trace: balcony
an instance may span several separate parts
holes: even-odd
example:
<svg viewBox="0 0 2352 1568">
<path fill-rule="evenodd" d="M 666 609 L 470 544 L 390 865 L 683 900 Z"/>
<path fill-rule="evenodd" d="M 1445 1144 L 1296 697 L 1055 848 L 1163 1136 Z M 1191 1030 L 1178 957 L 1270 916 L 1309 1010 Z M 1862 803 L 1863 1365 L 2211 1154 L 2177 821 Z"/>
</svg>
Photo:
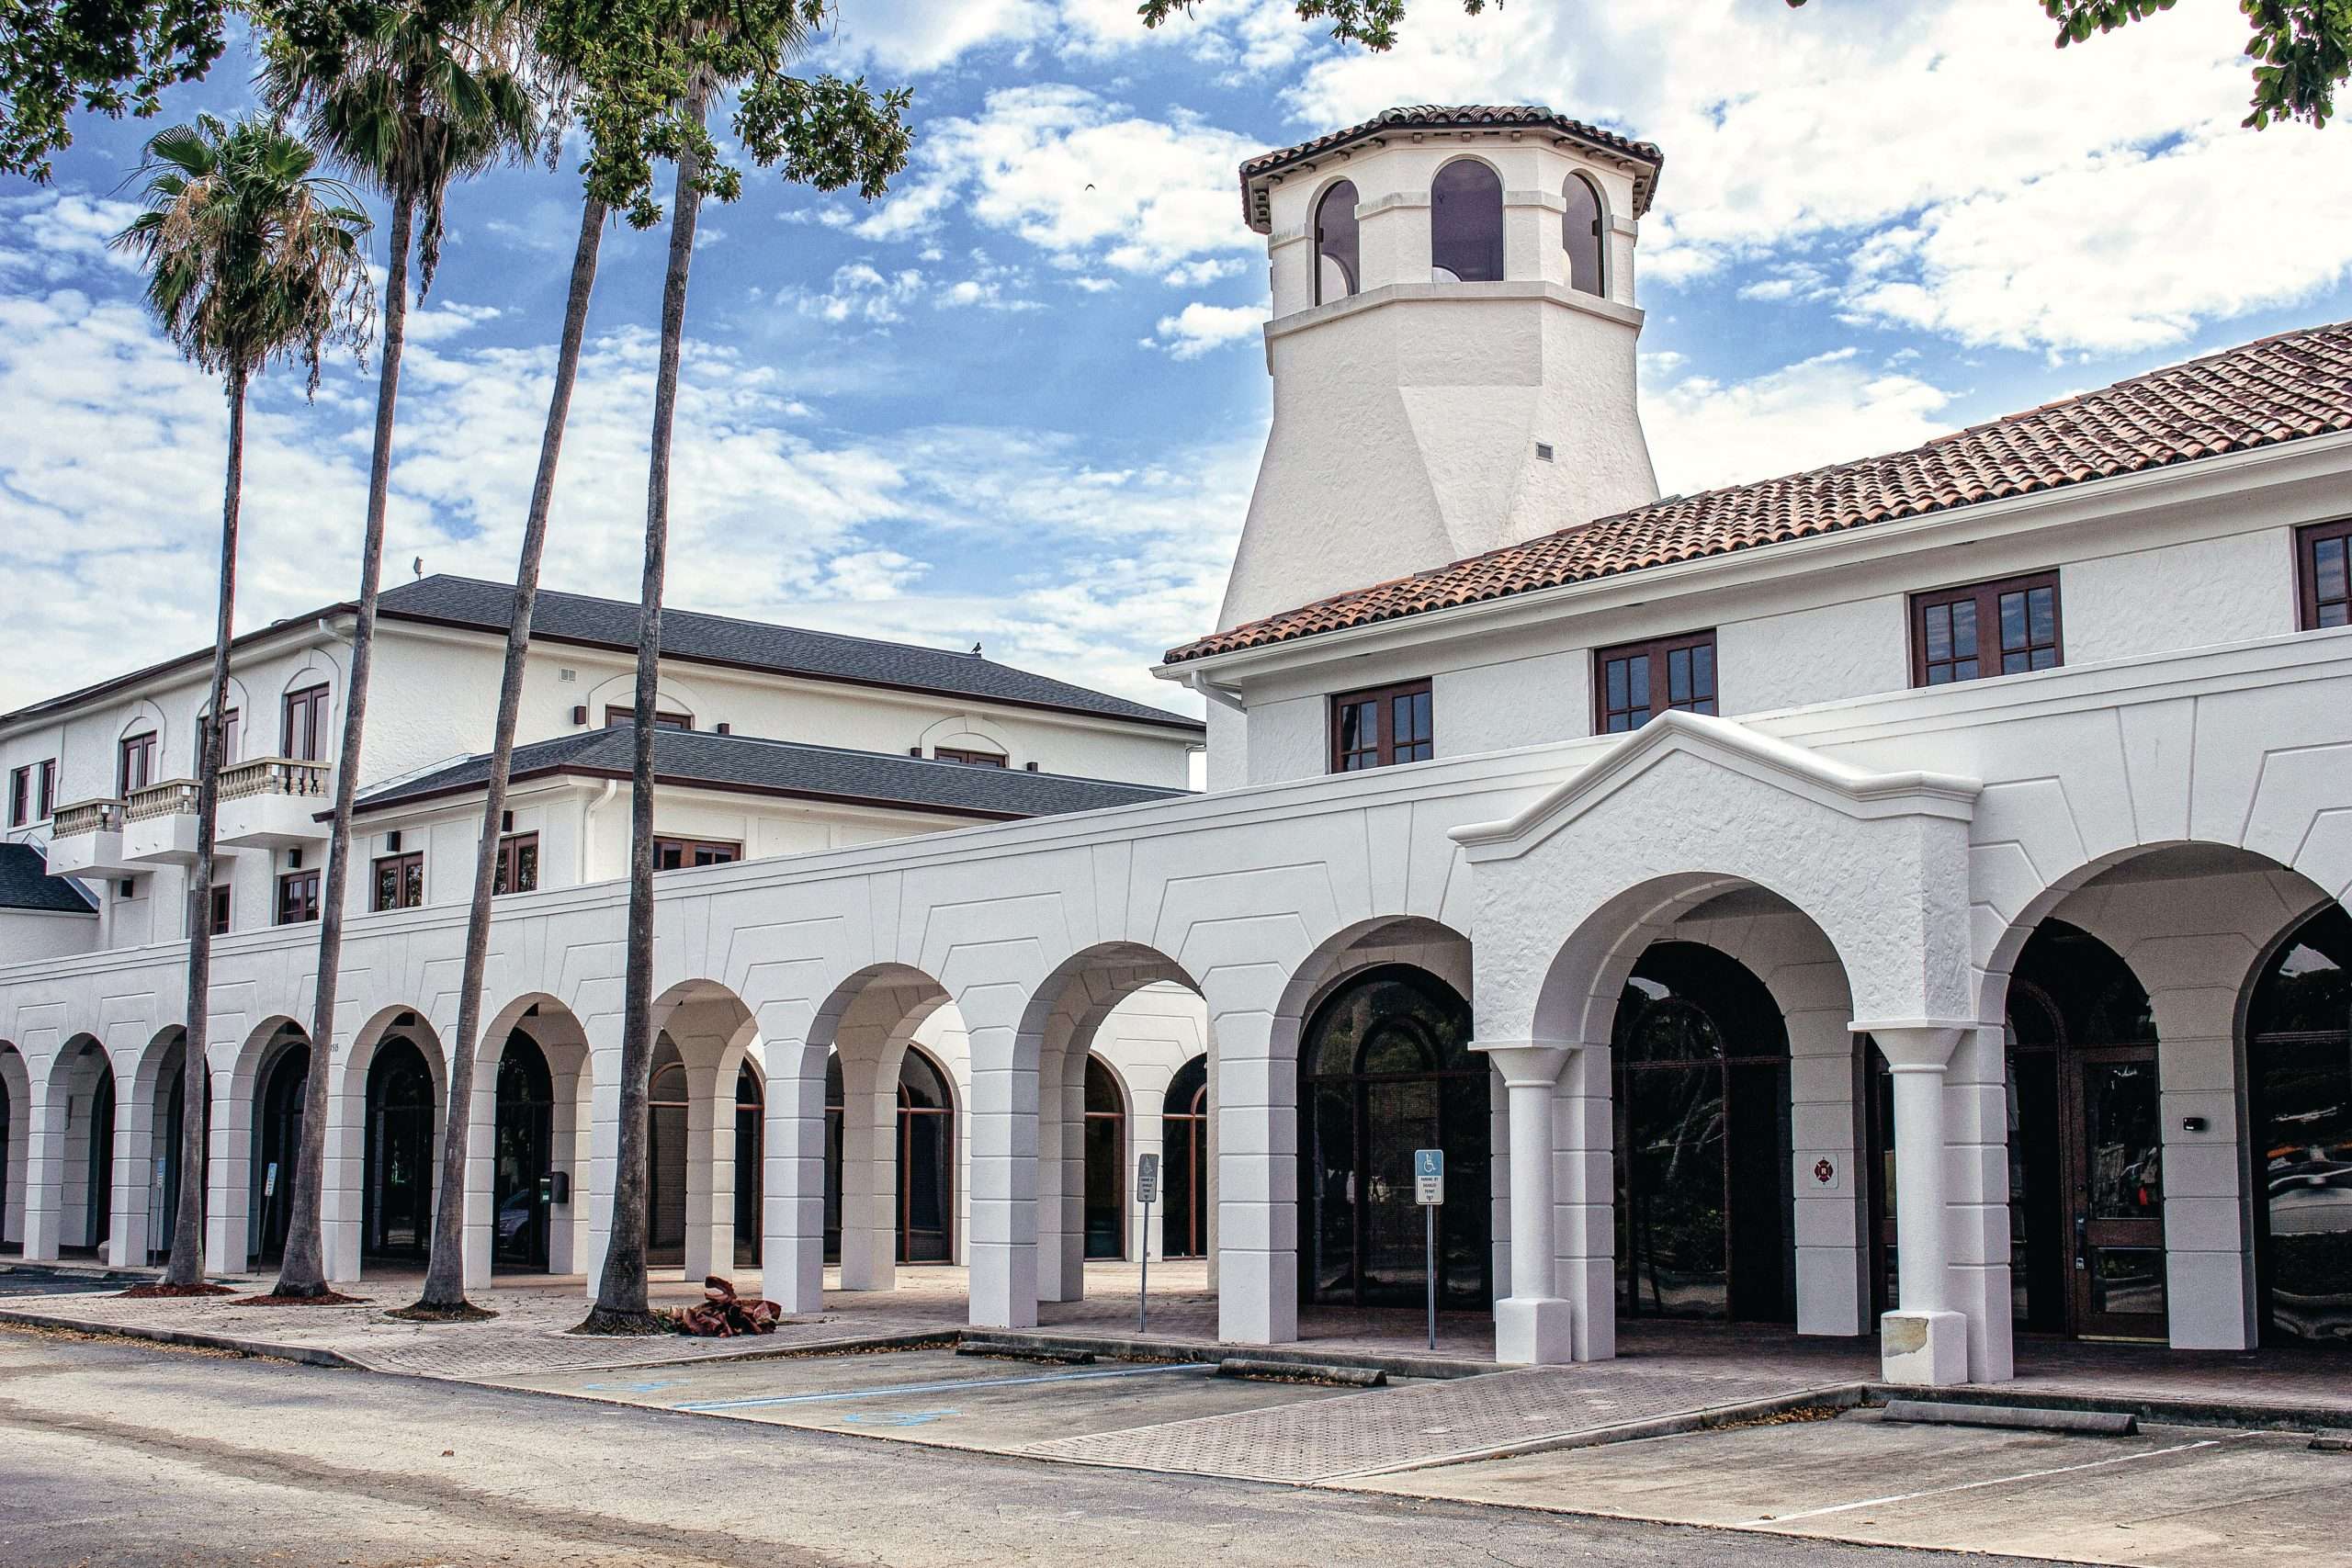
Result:
<svg viewBox="0 0 2352 1568">
<path fill-rule="evenodd" d="M 107 797 L 61 807 L 55 811 L 46 862 L 51 875 L 104 877 L 128 874 L 146 869 L 126 858 L 123 842 L 125 802 Z"/>
<path fill-rule="evenodd" d="M 227 847 L 277 850 L 322 842 L 327 837 L 325 827 L 314 818 L 327 802 L 330 771 L 323 763 L 279 757 L 252 760 L 223 770 L 220 779 L 217 841 Z"/>
<path fill-rule="evenodd" d="M 191 865 L 197 858 L 197 783 L 184 778 L 148 785 L 129 793 L 124 808 L 123 855 L 142 869 L 160 863 Z"/>
</svg>

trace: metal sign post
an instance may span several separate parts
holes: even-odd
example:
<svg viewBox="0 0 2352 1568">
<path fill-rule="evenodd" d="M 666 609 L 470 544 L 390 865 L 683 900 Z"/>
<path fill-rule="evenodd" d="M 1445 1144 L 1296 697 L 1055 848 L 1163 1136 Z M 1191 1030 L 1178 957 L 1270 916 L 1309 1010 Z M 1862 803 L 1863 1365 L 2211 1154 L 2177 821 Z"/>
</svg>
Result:
<svg viewBox="0 0 2352 1568">
<path fill-rule="evenodd" d="M 1136 1176 L 1136 1193 L 1142 1206 L 1142 1228 L 1138 1295 L 1138 1335 L 1148 1331 L 1148 1285 L 1149 1255 L 1151 1248 L 1150 1212 L 1156 1198 L 1159 1167 L 1159 1155 L 1147 1151 L 1138 1156 Z"/>
<path fill-rule="evenodd" d="M 1444 1201 L 1444 1155 L 1441 1149 L 1419 1149 L 1413 1154 L 1417 1203 L 1423 1207 L 1425 1217 L 1426 1274 L 1427 1285 L 1427 1348 L 1433 1351 L 1437 1348 L 1438 1259 L 1436 1224 L 1438 1210 Z"/>
</svg>

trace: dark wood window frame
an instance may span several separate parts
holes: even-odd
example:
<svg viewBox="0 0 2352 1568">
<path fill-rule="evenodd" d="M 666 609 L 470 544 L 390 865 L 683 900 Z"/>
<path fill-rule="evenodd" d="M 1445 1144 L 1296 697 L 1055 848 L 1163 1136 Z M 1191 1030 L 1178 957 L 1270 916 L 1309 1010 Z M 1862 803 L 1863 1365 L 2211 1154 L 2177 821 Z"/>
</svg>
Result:
<svg viewBox="0 0 2352 1568">
<path fill-rule="evenodd" d="M 320 873 L 316 868 L 282 874 L 277 880 L 277 894 L 273 923 L 279 925 L 316 921 L 320 915 Z"/>
<path fill-rule="evenodd" d="M 232 908 L 232 884 L 215 884 L 210 890 L 209 908 L 210 933 L 216 936 L 229 934 L 231 928 Z"/>
<path fill-rule="evenodd" d="M 118 744 L 118 795 L 126 796 L 133 791 L 158 781 L 154 769 L 157 738 L 156 731 L 149 730 L 122 738 Z"/>
<path fill-rule="evenodd" d="M 694 866 L 730 863 L 742 859 L 742 845 L 737 841 L 691 839 L 656 836 L 652 843 L 656 870 L 678 869 Z M 707 853 L 713 858 L 701 858 Z"/>
<path fill-rule="evenodd" d="M 1004 754 L 966 748 L 936 747 L 933 752 L 933 759 L 967 765 L 1009 768 L 1009 758 Z"/>
<path fill-rule="evenodd" d="M 537 884 L 539 834 L 533 831 L 505 835 L 500 840 L 492 896 L 537 891 Z M 524 852 L 529 851 L 528 875 L 525 874 Z"/>
<path fill-rule="evenodd" d="M 235 752 L 242 712 L 236 707 L 226 708 L 221 760 L 221 765 L 224 769 L 237 762 Z M 209 716 L 202 716 L 198 719 L 194 755 L 191 760 L 191 777 L 199 777 L 202 772 L 203 751 L 209 725 Z"/>
<path fill-rule="evenodd" d="M 680 712 L 657 709 L 654 717 L 655 727 L 691 731 L 694 728 L 694 721 L 691 715 Z M 608 728 L 634 723 L 634 705 L 606 705 L 604 727 Z"/>
<path fill-rule="evenodd" d="M 2352 517 L 2302 526 L 2296 531 L 2296 571 L 2300 629 L 2311 630 L 2352 625 Z M 2321 570 L 2324 547 L 2329 558 L 2327 571 Z"/>
<path fill-rule="evenodd" d="M 53 817 L 56 805 L 56 785 L 58 763 L 56 759 L 44 759 L 36 764 L 36 820 L 47 820 Z"/>
<path fill-rule="evenodd" d="M 31 807 L 33 784 L 33 765 L 27 764 L 12 770 L 9 780 L 9 826 L 23 827 L 31 821 Z"/>
<path fill-rule="evenodd" d="M 327 743 L 326 728 L 330 710 L 328 684 L 318 683 L 287 693 L 281 700 L 281 756 L 302 761 L 321 761 Z"/>
<path fill-rule="evenodd" d="M 1909 604 L 1912 674 L 1915 688 L 2064 667 L 2063 595 L 2059 570 L 2052 569 L 1911 594 Z M 2022 643 L 2011 641 L 2004 616 L 2004 596 L 2025 595 L 2020 607 Z M 2044 589 L 2049 592 L 2048 637 L 2038 636 L 2032 622 L 2030 594 Z M 1963 654 L 1959 613 L 1963 606 L 1972 619 L 1965 646 L 1972 651 Z M 1930 634 L 1938 611 L 1944 612 L 1942 642 Z"/>
<path fill-rule="evenodd" d="M 409 851 L 376 858 L 371 864 L 370 908 L 375 912 L 417 908 L 424 903 L 424 858 L 422 851 Z M 391 880 L 388 897 L 388 875 Z"/>
<path fill-rule="evenodd" d="M 1713 627 L 1600 649 L 1593 653 L 1593 734 L 1630 733 L 1668 708 L 1713 716 L 1719 712 L 1720 670 Z M 1612 666 L 1626 665 L 1626 686 L 1621 705 L 1611 688 Z M 1631 689 L 1636 682 L 1644 688 L 1638 694 Z"/>
<path fill-rule="evenodd" d="M 1335 694 L 1328 701 L 1329 771 L 1337 773 L 1429 760 L 1434 756 L 1434 709 L 1431 680 L 1428 678 Z M 1367 718 L 1372 728 L 1368 736 L 1363 728 Z"/>
</svg>

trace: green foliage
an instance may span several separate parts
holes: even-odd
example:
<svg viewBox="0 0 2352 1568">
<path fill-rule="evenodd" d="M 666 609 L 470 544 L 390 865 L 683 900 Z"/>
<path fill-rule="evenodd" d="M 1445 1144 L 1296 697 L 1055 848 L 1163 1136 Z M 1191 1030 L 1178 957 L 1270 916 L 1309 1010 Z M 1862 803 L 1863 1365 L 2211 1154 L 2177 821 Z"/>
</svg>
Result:
<svg viewBox="0 0 2352 1568">
<path fill-rule="evenodd" d="M 1296 13 L 1303 21 L 1330 20 L 1330 36 L 1338 41 L 1359 43 L 1371 51 L 1386 51 L 1395 44 L 1395 28 L 1404 16 L 1408 0 L 1295 0 Z M 1157 28 L 1179 9 L 1190 17 L 1198 0 L 1142 0 L 1137 12 L 1147 28 Z M 1461 0 L 1466 15 L 1476 16 L 1485 10 L 1488 0 Z M 1491 0 L 1499 11 L 1504 0 Z"/>
<path fill-rule="evenodd" d="M 164 88 L 202 76 L 223 51 L 222 26 L 228 0 L 0 0 L 0 174 L 20 175 L 45 183 L 51 175 L 50 153 L 72 143 L 69 116 L 77 107 L 113 117 L 154 115 Z"/>
<path fill-rule="evenodd" d="M 905 118 L 911 97 L 904 88 L 876 94 L 860 79 L 794 77 L 788 67 L 833 13 L 833 0 L 550 0 L 542 14 L 537 44 L 543 56 L 579 84 L 578 110 L 591 146 L 584 171 L 590 196 L 620 211 L 640 229 L 660 221 L 664 209 L 652 195 L 655 163 L 692 161 L 697 190 L 726 202 L 741 195 L 741 169 L 729 162 L 706 124 L 705 108 L 714 92 L 735 90 L 732 129 L 742 152 L 757 167 L 779 167 L 785 178 L 829 191 L 854 186 L 867 200 L 878 197 L 907 160 L 913 136 Z"/>
<path fill-rule="evenodd" d="M 229 124 L 205 115 L 194 124 L 169 127 L 148 142 L 143 211 L 111 243 L 139 258 L 148 274 L 146 299 L 159 323 L 187 357 L 208 372 L 248 379 L 274 361 L 300 362 L 315 391 L 325 349 L 338 343 L 363 349 L 368 334 L 373 299 L 363 245 L 371 222 L 347 187 L 317 173 L 317 153 L 269 121 L 255 119 Z"/>
<path fill-rule="evenodd" d="M 416 205 L 420 293 L 431 285 L 444 232 L 446 194 L 451 183 L 536 152 L 543 133 L 542 114 L 526 80 L 530 46 L 529 8 L 516 0 L 280 0 L 266 12 L 261 84 L 264 100 L 274 113 L 299 118 L 306 138 L 343 169 L 393 200 Z"/>
</svg>

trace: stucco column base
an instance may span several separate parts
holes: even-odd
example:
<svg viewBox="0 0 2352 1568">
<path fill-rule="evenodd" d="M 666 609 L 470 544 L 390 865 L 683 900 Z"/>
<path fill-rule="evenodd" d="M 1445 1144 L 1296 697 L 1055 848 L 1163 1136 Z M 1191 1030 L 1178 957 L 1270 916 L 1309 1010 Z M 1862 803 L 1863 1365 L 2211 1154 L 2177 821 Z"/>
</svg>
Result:
<svg viewBox="0 0 2352 1568">
<path fill-rule="evenodd" d="M 1505 1365 L 1540 1365 L 1566 1363 L 1574 1359 L 1573 1309 L 1569 1301 L 1555 1298 L 1530 1299 L 1516 1296 L 1496 1303 L 1496 1359 Z"/>
<path fill-rule="evenodd" d="M 1962 1313 L 1948 1311 L 1906 1312 L 1894 1310 L 1881 1317 L 1882 1376 L 1886 1382 L 1913 1386 L 1947 1386 L 1966 1382 L 1968 1371 L 1967 1320 Z"/>
</svg>

